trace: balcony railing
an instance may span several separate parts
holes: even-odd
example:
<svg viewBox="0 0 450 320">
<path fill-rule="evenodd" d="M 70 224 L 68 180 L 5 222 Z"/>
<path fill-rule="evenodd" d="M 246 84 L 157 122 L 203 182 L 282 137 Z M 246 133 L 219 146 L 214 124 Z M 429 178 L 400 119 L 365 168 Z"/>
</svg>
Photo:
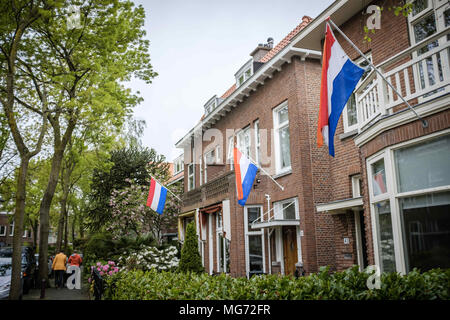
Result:
<svg viewBox="0 0 450 320">
<path fill-rule="evenodd" d="M 198 206 L 198 205 L 205 206 L 217 201 L 217 199 L 222 198 L 226 198 L 230 191 L 230 179 L 234 179 L 234 171 L 228 171 L 219 177 L 215 179 L 210 181 L 203 185 L 183 194 L 183 206 L 186 210 L 186 208 Z"/>
<path fill-rule="evenodd" d="M 450 27 L 433 36 L 411 47 L 381 63 L 377 67 L 408 103 L 412 106 L 440 96 L 449 92 L 450 82 L 450 42 L 448 38 Z M 366 78 L 355 90 L 355 97 L 357 106 L 359 131 L 363 130 L 368 124 L 381 115 L 391 114 L 397 111 L 404 102 L 373 69 Z"/>
</svg>

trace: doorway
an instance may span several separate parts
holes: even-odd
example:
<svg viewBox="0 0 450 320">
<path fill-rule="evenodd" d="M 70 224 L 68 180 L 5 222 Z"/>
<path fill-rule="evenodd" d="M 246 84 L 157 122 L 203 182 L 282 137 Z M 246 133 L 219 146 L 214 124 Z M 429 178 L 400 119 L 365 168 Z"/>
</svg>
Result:
<svg viewBox="0 0 450 320">
<path fill-rule="evenodd" d="M 297 245 L 296 230 L 296 226 L 285 226 L 282 228 L 283 242 L 284 264 L 284 271 L 285 275 L 294 275 L 296 268 L 295 264 L 297 263 L 298 259 Z"/>
</svg>

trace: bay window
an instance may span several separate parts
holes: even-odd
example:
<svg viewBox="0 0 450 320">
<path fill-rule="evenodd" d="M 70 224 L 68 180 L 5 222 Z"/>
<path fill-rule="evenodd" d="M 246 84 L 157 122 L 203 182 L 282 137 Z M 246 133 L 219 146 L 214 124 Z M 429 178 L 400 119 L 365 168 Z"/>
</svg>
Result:
<svg viewBox="0 0 450 320">
<path fill-rule="evenodd" d="M 395 271 L 406 273 L 415 268 L 419 268 L 424 271 L 434 268 L 450 268 L 450 172 L 448 164 L 450 157 L 450 129 L 446 132 L 416 139 L 384 150 L 368 161 L 368 169 L 370 198 L 375 243 L 376 261 L 384 271 Z"/>
</svg>

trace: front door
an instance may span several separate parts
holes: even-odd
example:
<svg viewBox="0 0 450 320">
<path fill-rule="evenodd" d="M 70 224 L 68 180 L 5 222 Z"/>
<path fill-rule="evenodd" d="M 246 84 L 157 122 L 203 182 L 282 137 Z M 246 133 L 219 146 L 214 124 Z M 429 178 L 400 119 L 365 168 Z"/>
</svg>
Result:
<svg viewBox="0 0 450 320">
<path fill-rule="evenodd" d="M 285 275 L 294 275 L 295 271 L 295 265 L 298 260 L 297 247 L 296 226 L 289 226 L 287 227 L 283 227 L 282 231 L 283 235 L 283 240 L 284 262 L 284 267 Z"/>
</svg>

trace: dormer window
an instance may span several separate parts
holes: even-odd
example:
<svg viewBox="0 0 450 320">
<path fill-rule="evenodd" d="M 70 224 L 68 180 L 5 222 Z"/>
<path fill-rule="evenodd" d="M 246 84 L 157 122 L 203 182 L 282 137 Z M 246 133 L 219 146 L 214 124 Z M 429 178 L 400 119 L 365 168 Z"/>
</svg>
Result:
<svg viewBox="0 0 450 320">
<path fill-rule="evenodd" d="M 220 101 L 215 94 L 204 106 L 205 110 L 205 115 L 207 115 L 215 109 L 219 104 L 221 100 Z"/>
<path fill-rule="evenodd" d="M 244 82 L 252 76 L 253 72 L 253 59 L 250 59 L 245 65 L 239 69 L 239 71 L 235 74 L 236 82 L 237 87 L 241 86 Z"/>
</svg>

